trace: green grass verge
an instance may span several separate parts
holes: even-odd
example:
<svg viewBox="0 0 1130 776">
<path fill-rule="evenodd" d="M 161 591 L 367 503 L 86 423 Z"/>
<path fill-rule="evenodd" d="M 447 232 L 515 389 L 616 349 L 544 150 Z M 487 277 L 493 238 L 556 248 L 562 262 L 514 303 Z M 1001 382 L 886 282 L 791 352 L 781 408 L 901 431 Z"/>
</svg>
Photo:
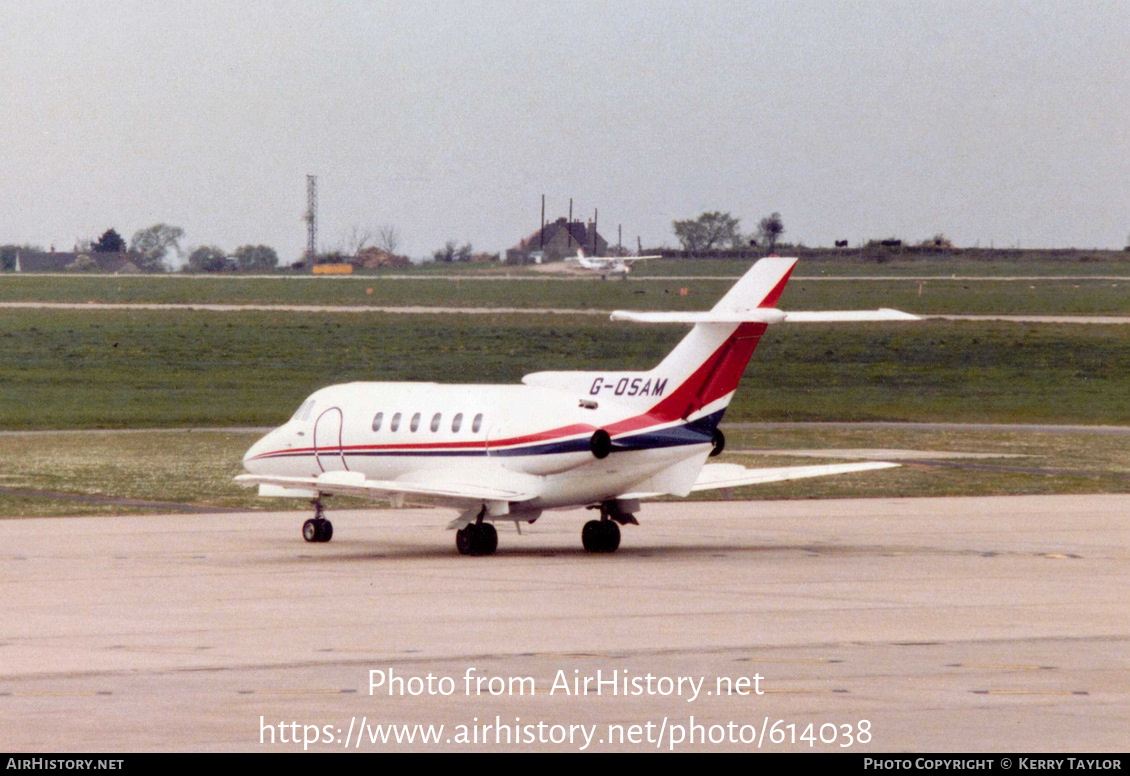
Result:
<svg viewBox="0 0 1130 776">
<path fill-rule="evenodd" d="M 621 309 L 708 310 L 733 283 L 727 279 L 601 281 L 589 279 L 468 280 L 438 279 L 339 278 L 137 277 L 56 277 L 1 275 L 0 302 L 247 304 L 399 306 L 605 310 Z M 893 307 L 917 313 L 980 314 L 1130 314 L 1128 282 L 1096 279 L 1074 280 L 995 280 L 975 281 L 940 278 L 922 282 L 909 279 L 832 281 L 805 279 L 801 267 L 790 284 L 781 300 L 782 309 L 869 309 Z M 731 274 L 736 277 L 749 265 L 734 266 Z"/>
<path fill-rule="evenodd" d="M 258 435 L 245 432 L 166 432 L 134 433 L 65 432 L 45 434 L 7 434 L 0 444 L 0 517 L 148 513 L 168 511 L 155 504 L 133 505 L 124 502 L 130 500 L 196 505 L 217 508 L 241 508 L 253 506 L 252 492 L 233 484 L 232 478 L 242 471 L 241 456 Z"/>
<path fill-rule="evenodd" d="M 759 429 L 727 429 L 727 446 L 736 461 L 748 466 L 785 465 L 846 462 L 842 457 L 824 459 L 775 455 L 773 450 L 871 449 L 935 451 L 939 453 L 975 453 L 1001 457 L 975 458 L 948 458 L 942 455 L 922 461 L 908 460 L 898 469 L 774 484 L 735 490 L 734 497 L 773 499 L 938 496 L 976 496 L 1130 492 L 1130 437 L 1124 434 L 1070 433 L 1053 431 L 979 430 L 939 430 L 915 428 L 842 428 L 802 425 Z M 749 450 L 759 451 L 754 456 L 744 453 Z"/>
<path fill-rule="evenodd" d="M 0 311 L 0 429 L 262 426 L 281 423 L 313 389 L 350 380 L 514 383 L 525 373 L 547 369 L 646 369 L 656 365 L 685 332 L 685 327 L 618 324 L 587 316 L 459 315 L 433 316 L 257 313 Z M 867 326 L 805 325 L 772 327 L 765 335 L 727 416 L 729 420 L 870 420 L 1130 424 L 1127 378 L 1130 373 L 1130 326 L 1074 325 L 928 321 Z"/>
<path fill-rule="evenodd" d="M 771 499 L 966 495 L 977 496 L 1061 493 L 1123 493 L 1130 490 L 1130 450 L 1126 436 L 1002 431 L 938 431 L 914 429 L 841 429 L 798 426 L 758 430 L 727 429 L 728 450 L 720 460 L 754 467 L 810 464 L 822 459 L 782 456 L 775 449 L 881 448 L 988 453 L 1003 457 L 984 459 L 938 459 L 947 465 L 912 463 L 896 469 L 714 492 L 692 499 L 738 498 Z M 4 435 L 0 453 L 0 518 L 174 512 L 181 503 L 208 509 L 304 509 L 301 499 L 258 499 L 255 490 L 238 487 L 231 479 L 241 471 L 240 459 L 259 434 L 250 432 L 169 431 L 137 433 L 70 432 Z M 333 499 L 329 508 L 357 507 L 374 502 Z"/>
<path fill-rule="evenodd" d="M 990 260 L 956 256 L 917 259 L 895 258 L 886 261 L 860 260 L 857 255 L 847 254 L 836 257 L 807 255 L 802 250 L 796 272 L 797 276 L 866 277 L 1012 277 L 1051 276 L 1067 277 L 1130 276 L 1130 252 L 1104 252 L 1073 257 L 994 258 Z M 661 276 L 738 276 L 748 268 L 753 260 L 711 259 L 707 260 L 660 260 L 644 262 L 631 271 L 634 277 Z M 784 250 L 780 255 L 789 256 L 797 254 Z"/>
</svg>

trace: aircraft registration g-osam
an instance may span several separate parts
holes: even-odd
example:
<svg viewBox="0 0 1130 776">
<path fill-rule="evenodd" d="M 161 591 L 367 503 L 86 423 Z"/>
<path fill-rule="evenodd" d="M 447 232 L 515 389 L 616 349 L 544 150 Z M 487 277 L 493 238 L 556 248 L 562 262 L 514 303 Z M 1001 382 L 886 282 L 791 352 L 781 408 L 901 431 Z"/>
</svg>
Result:
<svg viewBox="0 0 1130 776">
<path fill-rule="evenodd" d="M 885 468 L 896 464 L 876 462 L 755 469 L 706 461 L 721 452 L 725 443 L 718 426 L 765 328 L 778 323 L 915 320 L 915 316 L 892 310 L 837 312 L 783 312 L 775 307 L 797 259 L 772 257 L 759 260 L 709 312 L 614 312 L 612 320 L 693 324 L 693 328 L 658 366 L 648 371 L 550 371 L 527 374 L 520 385 L 463 385 L 357 382 L 326 387 L 313 393 L 286 424 L 264 436 L 245 455 L 239 483 L 258 486 L 261 496 L 311 498 L 316 514 L 302 526 L 308 542 L 329 542 L 334 529 L 323 513 L 322 498 L 329 495 L 369 496 L 394 503 L 453 507 L 461 511 L 450 527 L 457 528 L 456 545 L 461 554 L 489 555 L 498 548 L 494 521 L 534 522 L 547 510 L 584 506 L 600 510 L 600 519 L 587 522 L 582 531 L 582 545 L 590 552 L 614 552 L 620 543 L 619 525 L 635 523 L 642 499 L 664 495 L 685 496 L 696 491 Z"/>
</svg>

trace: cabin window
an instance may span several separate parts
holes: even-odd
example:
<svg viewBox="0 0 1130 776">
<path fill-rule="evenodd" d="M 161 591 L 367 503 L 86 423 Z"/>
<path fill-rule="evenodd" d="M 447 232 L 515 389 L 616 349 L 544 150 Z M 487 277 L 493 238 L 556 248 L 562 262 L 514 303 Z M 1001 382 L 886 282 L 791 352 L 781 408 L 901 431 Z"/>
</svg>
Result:
<svg viewBox="0 0 1130 776">
<path fill-rule="evenodd" d="M 417 411 L 412 417 L 410 424 L 410 430 L 415 433 L 419 427 L 421 418 L 421 414 Z"/>
<path fill-rule="evenodd" d="M 390 430 L 394 432 L 398 431 L 401 419 L 401 413 L 398 412 L 393 415 L 390 425 Z"/>
<path fill-rule="evenodd" d="M 477 413 L 473 420 L 472 429 L 472 433 L 478 433 L 481 429 L 483 418 L 483 413 Z"/>
<path fill-rule="evenodd" d="M 432 432 L 438 432 L 441 422 L 441 413 L 435 413 L 431 421 L 430 428 Z"/>
<path fill-rule="evenodd" d="M 462 424 L 463 414 L 461 413 L 457 413 L 454 417 L 452 421 L 452 425 L 451 429 L 453 433 L 459 433 Z"/>
<path fill-rule="evenodd" d="M 382 424 L 383 416 L 383 412 L 378 412 L 375 416 L 372 423 L 372 431 L 377 433 L 380 429 Z"/>
</svg>

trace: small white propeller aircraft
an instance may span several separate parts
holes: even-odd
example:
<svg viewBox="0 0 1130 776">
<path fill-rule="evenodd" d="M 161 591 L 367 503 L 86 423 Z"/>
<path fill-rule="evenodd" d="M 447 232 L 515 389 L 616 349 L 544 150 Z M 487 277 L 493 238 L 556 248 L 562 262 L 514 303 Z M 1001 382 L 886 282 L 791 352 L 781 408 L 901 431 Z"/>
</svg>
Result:
<svg viewBox="0 0 1130 776">
<path fill-rule="evenodd" d="M 577 263 L 581 269 L 598 271 L 605 273 L 621 273 L 626 276 L 630 271 L 633 262 L 661 258 L 663 257 L 659 255 L 653 255 L 629 257 L 614 256 L 594 257 L 586 257 L 582 249 L 578 249 L 576 257 L 567 258 L 568 261 Z"/>
<path fill-rule="evenodd" d="M 520 385 L 460 385 L 356 382 L 323 388 L 311 395 L 286 424 L 264 436 L 245 454 L 240 484 L 259 487 L 260 496 L 310 498 L 316 514 L 302 526 L 306 542 L 329 542 L 334 529 L 324 515 L 322 498 L 333 494 L 389 499 L 393 504 L 441 505 L 462 511 L 452 524 L 460 554 L 489 556 L 498 548 L 494 522 L 533 523 L 547 510 L 586 506 L 600 511 L 600 518 L 584 525 L 581 543 L 590 552 L 614 552 L 620 544 L 620 525 L 636 523 L 641 499 L 665 495 L 684 496 L 697 491 L 893 467 L 892 463 L 874 462 L 753 469 L 734 464 L 706 463 L 723 450 L 724 440 L 718 426 L 762 334 L 769 325 L 792 322 L 916 321 L 917 317 L 893 310 L 834 312 L 783 312 L 775 307 L 797 259 L 772 257 L 759 260 L 709 312 L 614 312 L 612 320 L 687 323 L 694 327 L 659 365 L 648 371 L 550 371 L 527 374 Z"/>
</svg>

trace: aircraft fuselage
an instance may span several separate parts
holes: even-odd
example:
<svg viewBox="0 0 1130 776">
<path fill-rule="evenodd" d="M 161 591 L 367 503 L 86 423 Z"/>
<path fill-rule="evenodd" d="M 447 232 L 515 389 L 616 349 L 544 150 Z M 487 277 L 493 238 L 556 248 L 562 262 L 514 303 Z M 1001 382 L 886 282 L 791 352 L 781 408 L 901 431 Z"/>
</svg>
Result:
<svg viewBox="0 0 1130 776">
<path fill-rule="evenodd" d="M 620 377 L 606 391 L 602 382 L 593 391 L 591 400 L 555 389 L 524 385 L 450 385 L 430 383 L 350 383 L 323 388 L 310 396 L 289 421 L 257 442 L 244 457 L 244 467 L 251 473 L 313 478 L 336 471 L 360 472 L 369 480 L 403 481 L 417 475 L 434 482 L 440 474 L 449 481 L 509 482 L 540 495 L 524 506 L 534 510 L 600 502 L 627 492 L 659 471 L 689 461 L 696 472 L 710 451 L 716 416 L 692 421 L 665 421 L 614 400 Z M 603 428 L 616 437 L 604 457 L 593 451 L 593 435 Z M 638 396 L 643 386 L 626 379 L 622 394 Z"/>
</svg>

